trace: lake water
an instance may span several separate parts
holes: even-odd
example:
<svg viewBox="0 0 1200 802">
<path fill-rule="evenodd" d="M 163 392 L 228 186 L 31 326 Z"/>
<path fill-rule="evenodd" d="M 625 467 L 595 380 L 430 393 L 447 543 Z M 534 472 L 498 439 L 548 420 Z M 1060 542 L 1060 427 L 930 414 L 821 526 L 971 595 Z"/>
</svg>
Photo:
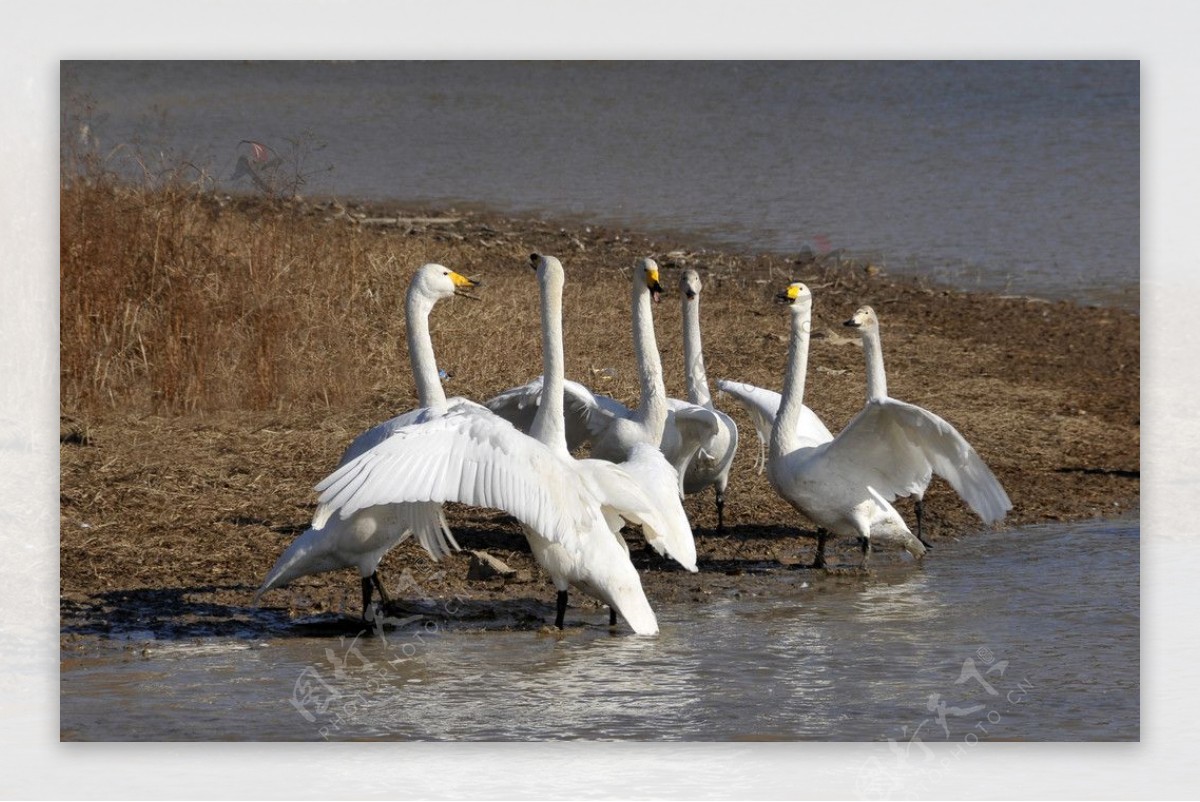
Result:
<svg viewBox="0 0 1200 802">
<path fill-rule="evenodd" d="M 240 637 L 163 639 L 132 631 L 108 640 L 87 634 L 85 649 L 64 652 L 61 668 L 60 727 L 63 740 L 612 740 L 701 741 L 826 740 L 889 741 L 895 758 L 920 763 L 929 744 L 973 744 L 978 741 L 1138 740 L 1139 736 L 1139 523 L 1132 519 L 1016 529 L 941 543 L 924 563 L 880 566 L 867 577 L 814 578 L 806 572 L 778 571 L 759 596 L 730 590 L 703 602 L 657 605 L 661 634 L 650 638 L 608 631 L 606 612 L 572 609 L 566 633 L 453 631 L 417 621 L 379 638 L 281 636 L 274 628 L 248 629 Z M 552 587 L 546 584 L 547 615 L 551 615 Z"/>
<path fill-rule="evenodd" d="M 1137 310 L 1140 261 L 1140 72 L 1138 62 L 456 62 L 63 62 L 61 87 L 68 112 L 82 96 L 94 103 L 86 134 L 118 169 L 130 169 L 136 152 L 152 167 L 192 160 L 230 190 L 253 191 L 246 178 L 231 181 L 238 156 L 251 154 L 245 140 L 258 140 L 284 159 L 283 173 L 305 176 L 304 194 L 485 206 L 505 212 L 567 217 L 661 233 L 673 248 L 703 243 L 788 254 L 839 249 L 870 258 L 890 272 L 916 274 L 957 287 L 1060 298 Z M 78 138 L 78 119 L 65 115 L 64 139 Z"/>
</svg>

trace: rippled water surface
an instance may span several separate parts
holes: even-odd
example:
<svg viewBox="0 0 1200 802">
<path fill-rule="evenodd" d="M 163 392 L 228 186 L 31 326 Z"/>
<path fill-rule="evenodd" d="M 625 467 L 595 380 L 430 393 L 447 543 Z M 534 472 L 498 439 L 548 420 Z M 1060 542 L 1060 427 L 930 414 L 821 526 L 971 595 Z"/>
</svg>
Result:
<svg viewBox="0 0 1200 802">
<path fill-rule="evenodd" d="M 1140 75 L 1138 62 L 792 62 L 363 62 L 332 63 L 63 62 L 64 142 L 79 138 L 78 97 L 90 100 L 87 135 L 114 163 L 136 171 L 191 160 L 229 189 L 252 191 L 246 177 L 232 182 L 237 157 L 250 152 L 242 140 L 261 140 L 287 161 L 285 173 L 305 176 L 304 193 L 487 205 L 503 211 L 567 216 L 658 231 L 682 232 L 682 246 L 701 239 L 746 250 L 782 252 L 843 248 L 869 257 L 893 272 L 918 274 L 961 287 L 1065 298 L 1139 308 Z"/>
<path fill-rule="evenodd" d="M 460 740 L 627 739 L 648 740 L 892 740 L 911 753 L 926 743 L 983 740 L 1136 740 L 1139 736 L 1139 525 L 1128 520 L 992 532 L 941 544 L 923 564 L 879 568 L 871 576 L 804 580 L 800 572 L 779 571 L 760 593 L 729 592 L 708 601 L 657 605 L 662 634 L 649 638 L 608 631 L 603 611 L 573 610 L 572 619 L 585 622 L 560 636 L 539 632 L 455 632 L 415 623 L 382 639 L 247 636 L 169 641 L 146 638 L 87 639 L 85 650 L 65 656 L 61 668 L 61 735 L 64 740 L 311 740 L 329 739 Z"/>
</svg>

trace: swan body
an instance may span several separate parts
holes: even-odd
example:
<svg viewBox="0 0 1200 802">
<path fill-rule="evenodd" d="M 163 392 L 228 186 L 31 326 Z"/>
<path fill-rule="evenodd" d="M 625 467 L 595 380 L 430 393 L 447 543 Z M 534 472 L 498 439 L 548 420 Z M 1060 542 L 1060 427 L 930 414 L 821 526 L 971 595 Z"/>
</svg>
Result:
<svg viewBox="0 0 1200 802">
<path fill-rule="evenodd" d="M 685 468 L 683 476 L 683 492 L 689 495 L 701 492 L 710 486 L 714 488 L 718 519 L 717 531 L 724 530 L 723 513 L 730 470 L 735 456 L 738 442 L 738 432 L 735 422 L 725 413 L 715 408 L 709 391 L 703 356 L 699 319 L 699 299 L 703 287 L 698 272 L 689 269 L 682 272 L 680 283 L 683 326 L 683 345 L 687 386 L 687 404 L 711 411 L 716 419 L 715 431 L 704 445 L 700 447 Z M 684 402 L 669 398 L 669 406 L 674 411 L 684 407 Z"/>
<path fill-rule="evenodd" d="M 791 307 L 791 333 L 786 371 L 780 405 L 773 422 L 766 467 L 768 480 L 779 495 L 817 524 L 823 532 L 858 538 L 863 550 L 864 568 L 869 556 L 871 540 L 896 542 L 915 557 L 923 557 L 926 548 L 909 531 L 902 518 L 885 496 L 886 491 L 875 485 L 887 482 L 887 473 L 881 464 L 859 452 L 860 435 L 869 439 L 871 432 L 855 430 L 853 422 L 836 437 L 817 445 L 808 444 L 798 435 L 806 376 L 811 320 L 811 294 L 805 285 L 795 282 L 777 297 Z M 823 567 L 825 539 L 821 536 L 814 567 Z"/>
<path fill-rule="evenodd" d="M 255 596 L 255 603 L 269 589 L 280 587 L 302 576 L 349 567 L 358 568 L 362 585 L 364 620 L 370 615 L 372 589 L 377 588 L 384 601 L 388 599 L 377 573 L 377 566 L 387 552 L 413 534 L 435 561 L 459 548 L 448 527 L 440 504 L 418 502 L 409 504 L 392 504 L 364 510 L 351 517 L 337 520 L 327 527 L 310 527 L 298 537 L 276 561 Z M 406 336 L 420 407 L 372 427 L 356 437 L 342 455 L 338 466 L 348 463 L 405 428 L 469 404 L 467 399 L 446 397 L 439 378 L 428 328 L 428 317 L 437 302 L 476 286 L 476 282 L 442 266 L 428 263 L 415 271 L 406 296 Z"/>
<path fill-rule="evenodd" d="M 477 404 L 464 404 L 444 414 L 406 428 L 339 468 L 315 487 L 320 494 L 312 528 L 349 518 L 368 508 L 408 502 L 455 502 L 507 511 L 523 523 L 536 559 L 548 571 L 561 594 L 573 583 L 618 609 L 638 634 L 655 634 L 658 625 L 628 555 L 614 537 L 604 514 L 604 506 L 624 507 L 623 499 L 603 494 L 606 488 L 586 471 L 571 470 L 567 459 Z"/>
<path fill-rule="evenodd" d="M 787 368 L 781 402 L 773 425 L 766 471 L 771 484 L 782 497 L 832 535 L 859 537 L 865 567 L 873 541 L 895 543 L 917 558 L 924 556 L 926 546 L 913 535 L 890 501 L 928 483 L 931 472 L 943 476 L 985 522 L 997 521 L 1007 507 L 1007 498 L 988 469 L 961 448 L 966 442 L 943 420 L 913 405 L 869 402 L 834 439 L 815 445 L 807 444 L 797 433 L 803 399 L 811 319 L 811 292 L 797 281 L 778 297 L 791 306 L 791 333 Z M 821 536 L 815 566 L 823 566 L 825 537 Z"/>
<path fill-rule="evenodd" d="M 928 547 L 922 535 L 923 497 L 934 473 L 945 478 L 968 505 L 984 522 L 990 524 L 1001 520 L 1012 507 L 1010 499 L 977 452 L 953 426 L 931 411 L 888 397 L 881 345 L 879 319 L 871 306 L 863 306 L 843 325 L 860 330 L 867 370 L 867 405 L 858 416 L 867 418 L 877 437 L 872 442 L 861 444 L 860 449 L 873 449 L 875 458 L 904 466 L 896 471 L 906 478 L 907 484 L 896 490 L 893 497 L 916 496 L 917 538 Z"/>
<path fill-rule="evenodd" d="M 483 406 L 468 403 L 417 424 L 406 427 L 340 468 L 316 486 L 320 494 L 313 526 L 318 529 L 336 517 L 348 518 L 367 508 L 401 502 L 456 502 L 505 510 L 520 521 L 536 560 L 549 573 L 558 592 L 557 626 L 562 627 L 568 589 L 572 585 L 592 594 L 622 614 L 637 634 L 655 634 L 659 628 L 619 530 L 622 520 L 641 524 L 653 543 L 691 535 L 685 518 L 680 522 L 662 514 L 652 497 L 644 491 L 637 465 L 644 461 L 667 467 L 658 451 L 647 443 L 633 446 L 629 467 L 593 459 L 575 460 L 567 450 L 561 388 L 563 366 L 561 324 L 562 268 L 557 259 L 533 255 L 542 290 L 543 367 L 547 393 L 526 434 Z"/>
<path fill-rule="evenodd" d="M 690 403 L 668 403 L 654 332 L 651 305 L 661 293 L 657 263 L 646 257 L 636 264 L 632 286 L 634 336 L 641 388 L 641 400 L 637 409 L 631 409 L 613 399 L 595 394 L 576 382 L 563 380 L 561 384 L 567 448 L 572 451 L 585 443 L 591 442 L 590 457 L 622 464 L 629 462 L 637 444 L 647 444 L 658 448 L 672 469 L 676 496 L 682 496 L 687 467 L 697 453 L 718 432 L 719 420 L 712 410 Z M 544 375 L 525 385 L 507 390 L 484 403 L 489 409 L 525 431 L 533 424 L 531 416 L 546 399 Z M 688 529 L 689 537 L 676 545 L 649 541 L 656 551 L 667 554 L 689 570 L 695 570 L 695 545 Z M 659 467 L 644 477 L 657 489 L 660 503 L 677 506 L 666 497 L 660 484 L 668 475 Z M 647 469 L 651 461 L 644 456 L 634 464 L 636 468 Z"/>
</svg>

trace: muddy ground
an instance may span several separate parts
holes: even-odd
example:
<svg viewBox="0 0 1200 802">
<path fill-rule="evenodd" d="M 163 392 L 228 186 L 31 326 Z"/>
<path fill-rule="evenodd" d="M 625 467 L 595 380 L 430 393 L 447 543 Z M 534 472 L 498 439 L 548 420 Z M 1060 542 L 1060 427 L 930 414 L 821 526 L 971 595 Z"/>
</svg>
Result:
<svg viewBox="0 0 1200 802">
<path fill-rule="evenodd" d="M 786 314 L 769 299 L 791 279 L 805 280 L 814 292 L 814 330 L 806 401 L 836 433 L 863 403 L 866 383 L 861 349 L 840 324 L 861 304 L 872 303 L 879 314 L 891 396 L 925 406 L 955 424 L 991 467 L 1015 504 L 1003 526 L 1114 516 L 1136 511 L 1139 497 L 1139 317 L 1128 312 L 1039 299 L 966 293 L 935 286 L 838 254 L 752 255 L 699 247 L 674 238 L 572 223 L 511 219 L 481 212 L 390 206 L 372 208 L 314 205 L 308 212 L 316 225 L 360 227 L 365 238 L 427 239 L 443 264 L 487 278 L 479 304 L 505 314 L 475 321 L 472 303 L 456 299 L 435 309 L 433 336 L 440 365 L 450 370 L 449 392 L 480 400 L 539 374 L 535 280 L 525 265 L 532 250 L 559 255 L 568 269 L 566 336 L 568 376 L 632 405 L 638 394 L 629 333 L 628 268 L 643 254 L 658 258 L 669 295 L 654 311 L 669 395 L 684 397 L 677 279 L 681 268 L 697 268 L 705 282 L 701 311 L 709 382 L 726 377 L 779 389 L 788 333 Z M 348 409 L 281 403 L 270 409 L 168 413 L 114 409 L 63 410 L 61 438 L 61 584 L 63 637 L 150 631 L 161 637 L 336 630 L 359 615 L 359 581 L 354 569 L 307 577 L 265 595 L 260 609 L 250 605 L 255 590 L 276 558 L 312 518 L 314 484 L 333 468 L 346 444 L 360 431 L 414 405 L 406 361 L 381 368 L 367 400 Z M 712 494 L 685 499 L 697 543 L 700 573 L 690 574 L 646 551 L 636 530 L 628 536 L 650 603 L 745 591 L 786 577 L 833 584 L 856 580 L 857 545 L 834 543 L 832 570 L 819 572 L 804 568 L 816 552 L 813 525 L 780 500 L 753 466 L 759 448 L 749 420 L 730 399 L 715 400 L 740 423 L 741 443 L 729 489 L 725 532 L 718 533 Z M 553 619 L 554 588 L 533 560 L 516 524 L 505 514 L 451 506 L 449 520 L 463 551 L 436 565 L 411 541 L 391 551 L 379 569 L 395 601 L 385 612 L 399 621 L 431 619 L 485 627 L 539 627 Z M 970 536 L 983 526 L 945 484 L 936 479 L 926 498 L 926 532 L 936 561 L 939 541 Z M 493 554 L 513 570 L 509 576 L 479 576 L 472 551 Z M 601 607 L 575 592 L 569 619 L 605 620 Z M 908 557 L 881 549 L 871 558 L 879 571 Z M 912 525 L 912 505 L 902 500 L 897 505 Z M 252 213 L 234 203 L 226 213 Z"/>
</svg>

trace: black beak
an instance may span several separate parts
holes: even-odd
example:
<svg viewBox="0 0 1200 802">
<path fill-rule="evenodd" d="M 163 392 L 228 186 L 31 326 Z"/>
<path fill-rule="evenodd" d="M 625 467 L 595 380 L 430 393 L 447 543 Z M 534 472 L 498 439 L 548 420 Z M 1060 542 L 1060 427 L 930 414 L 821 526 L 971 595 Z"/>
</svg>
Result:
<svg viewBox="0 0 1200 802">
<path fill-rule="evenodd" d="M 530 256 L 531 268 L 536 271 L 538 262 L 541 257 L 536 253 L 532 253 Z"/>
<path fill-rule="evenodd" d="M 843 325 L 847 327 L 852 327 L 857 328 L 861 326 L 856 321 L 852 318 L 845 321 Z"/>
<path fill-rule="evenodd" d="M 689 300 L 694 300 L 696 296 L 695 291 L 689 288 L 685 292 L 686 298 Z"/>
<path fill-rule="evenodd" d="M 783 304 L 790 304 L 794 303 L 794 299 L 790 297 L 786 291 L 782 291 L 775 295 L 775 302 Z"/>
<path fill-rule="evenodd" d="M 469 287 L 456 289 L 454 295 L 476 301 L 482 300 L 478 297 L 468 292 L 477 288 L 483 283 L 481 279 L 474 277 L 467 277 L 471 283 Z"/>
<path fill-rule="evenodd" d="M 660 302 L 663 290 L 659 282 L 656 281 L 651 283 L 649 287 L 653 302 L 658 303 Z"/>
</svg>

